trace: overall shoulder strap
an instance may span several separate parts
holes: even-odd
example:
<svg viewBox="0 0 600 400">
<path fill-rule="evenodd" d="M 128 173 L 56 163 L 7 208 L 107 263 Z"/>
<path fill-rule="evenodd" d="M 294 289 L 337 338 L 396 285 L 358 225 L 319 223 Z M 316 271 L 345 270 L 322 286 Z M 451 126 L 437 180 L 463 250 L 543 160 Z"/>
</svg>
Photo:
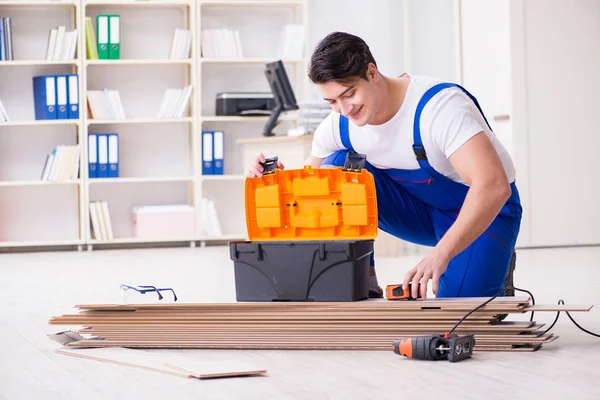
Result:
<svg viewBox="0 0 600 400">
<path fill-rule="evenodd" d="M 469 93 L 466 89 L 459 85 L 454 83 L 440 83 L 427 90 L 419 101 L 415 114 L 413 130 L 413 150 L 421 167 L 428 166 L 426 152 L 422 143 L 420 124 L 420 118 L 423 110 L 428 101 L 441 91 L 447 88 L 454 87 L 458 87 L 472 100 L 482 115 L 489 129 L 492 130 L 478 102 L 474 96 Z"/>
<path fill-rule="evenodd" d="M 348 119 L 344 116 L 340 114 L 339 121 L 339 127 L 340 135 L 342 143 L 348 150 L 355 151 L 352 146 L 349 135 L 349 123 Z"/>
</svg>

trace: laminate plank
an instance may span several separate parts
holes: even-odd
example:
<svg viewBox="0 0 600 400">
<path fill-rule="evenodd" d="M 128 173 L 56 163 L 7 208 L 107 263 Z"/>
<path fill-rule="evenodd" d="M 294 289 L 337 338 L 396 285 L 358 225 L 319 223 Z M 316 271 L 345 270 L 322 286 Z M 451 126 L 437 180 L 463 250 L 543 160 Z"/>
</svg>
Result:
<svg viewBox="0 0 600 400">
<path fill-rule="evenodd" d="M 73 350 L 57 349 L 56 353 L 68 356 L 109 363 L 122 366 L 142 369 L 148 371 L 189 379 L 195 378 L 200 379 L 226 378 L 245 376 L 264 375 L 266 370 L 253 367 L 212 362 L 199 363 L 184 359 L 180 357 L 175 357 L 158 353 L 152 353 L 138 350 L 119 348 L 100 348 L 98 349 L 83 349 Z"/>
</svg>

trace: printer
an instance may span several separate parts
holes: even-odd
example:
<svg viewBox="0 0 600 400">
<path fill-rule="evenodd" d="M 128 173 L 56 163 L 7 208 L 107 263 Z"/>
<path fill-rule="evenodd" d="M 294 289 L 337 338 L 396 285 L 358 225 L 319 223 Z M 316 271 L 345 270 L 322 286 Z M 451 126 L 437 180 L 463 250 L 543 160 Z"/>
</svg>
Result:
<svg viewBox="0 0 600 400">
<path fill-rule="evenodd" d="M 275 101 L 272 92 L 223 92 L 216 95 L 216 116 L 267 116 L 271 115 L 271 111 L 275 106 Z"/>
</svg>

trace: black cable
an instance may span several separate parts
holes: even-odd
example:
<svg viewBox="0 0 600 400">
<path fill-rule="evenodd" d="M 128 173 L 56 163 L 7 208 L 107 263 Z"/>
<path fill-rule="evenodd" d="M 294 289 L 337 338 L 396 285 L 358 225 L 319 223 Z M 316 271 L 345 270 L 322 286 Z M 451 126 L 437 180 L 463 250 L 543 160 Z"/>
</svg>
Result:
<svg viewBox="0 0 600 400">
<path fill-rule="evenodd" d="M 564 311 L 572 322 L 581 330 L 586 333 L 596 337 L 600 338 L 600 334 L 595 333 L 588 330 L 580 326 L 574 319 L 570 314 L 568 311 Z M 558 320 L 560 315 L 561 311 L 558 311 L 555 319 L 549 328 L 544 331 L 543 334 L 545 334 L 552 329 Z M 560 305 L 565 305 L 564 301 L 562 299 L 558 301 L 559 306 Z"/>
<path fill-rule="evenodd" d="M 560 311 L 558 311 L 555 318 L 553 322 L 548 329 L 547 329 L 540 335 L 543 335 L 550 331 L 554 326 L 557 322 L 559 318 L 560 314 Z M 562 301 L 562 305 L 563 304 L 565 303 L 561 300 L 559 300 L 558 304 L 560 305 Z"/>
<path fill-rule="evenodd" d="M 466 318 L 473 313 L 486 305 L 507 291 L 511 289 L 529 294 L 532 300 L 532 305 L 535 305 L 535 299 L 533 295 L 530 291 L 523 289 L 517 288 L 513 286 L 507 286 L 501 290 L 489 299 L 473 309 L 460 319 L 454 326 L 446 335 L 450 335 Z M 584 332 L 596 337 L 600 338 L 600 334 L 595 333 L 585 329 L 578 324 L 570 314 L 568 311 L 563 311 L 561 312 L 565 312 L 569 318 L 578 328 Z M 551 330 L 555 325 L 559 318 L 561 311 L 559 311 L 558 310 L 556 317 L 550 327 L 544 331 L 541 335 L 545 334 Z M 565 305 L 564 301 L 561 298 L 558 302 L 559 305 Z M 533 321 L 534 311 L 531 311 L 530 321 Z"/>
<path fill-rule="evenodd" d="M 452 333 L 467 317 L 473 313 L 486 305 L 501 295 L 505 292 L 511 289 L 529 294 L 532 300 L 532 305 L 535 305 L 535 299 L 533 295 L 530 291 L 524 289 L 520 289 L 513 286 L 507 286 L 501 290 L 496 294 L 489 299 L 472 310 L 459 320 L 454 326 L 448 333 L 448 335 L 452 334 Z M 532 310 L 531 314 L 530 321 L 533 321 L 534 312 Z"/>
</svg>

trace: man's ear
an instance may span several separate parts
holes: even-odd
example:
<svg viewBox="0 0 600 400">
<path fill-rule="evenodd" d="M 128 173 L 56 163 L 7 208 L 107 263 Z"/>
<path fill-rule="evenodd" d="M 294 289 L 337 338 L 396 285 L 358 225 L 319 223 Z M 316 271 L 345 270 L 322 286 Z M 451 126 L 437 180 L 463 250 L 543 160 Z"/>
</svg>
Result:
<svg viewBox="0 0 600 400">
<path fill-rule="evenodd" d="M 380 76 L 379 72 L 377 68 L 373 63 L 369 63 L 368 65 L 367 72 L 367 80 L 373 83 L 378 83 L 380 80 Z"/>
</svg>

